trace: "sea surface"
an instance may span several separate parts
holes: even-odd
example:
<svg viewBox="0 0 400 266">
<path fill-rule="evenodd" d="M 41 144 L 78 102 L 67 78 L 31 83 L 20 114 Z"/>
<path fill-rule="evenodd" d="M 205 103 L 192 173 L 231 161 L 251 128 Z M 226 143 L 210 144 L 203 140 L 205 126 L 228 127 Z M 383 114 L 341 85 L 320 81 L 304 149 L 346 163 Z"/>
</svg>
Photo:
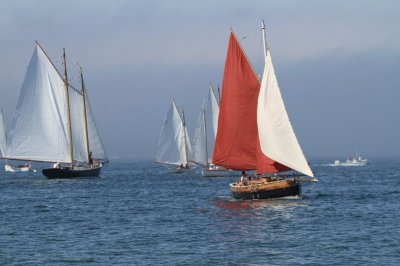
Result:
<svg viewBox="0 0 400 266">
<path fill-rule="evenodd" d="M 5 173 L 0 163 L 0 265 L 400 265 L 400 160 L 388 159 L 375 159 L 366 167 L 333 167 L 325 165 L 333 161 L 311 161 L 312 168 L 320 182 L 304 184 L 301 197 L 269 200 L 241 201 L 232 199 L 227 184 L 235 179 L 230 177 L 203 178 L 197 170 L 184 174 L 169 174 L 166 168 L 150 161 L 126 160 L 113 160 L 103 168 L 102 177 L 73 180 L 49 180 L 38 173 Z"/>
</svg>

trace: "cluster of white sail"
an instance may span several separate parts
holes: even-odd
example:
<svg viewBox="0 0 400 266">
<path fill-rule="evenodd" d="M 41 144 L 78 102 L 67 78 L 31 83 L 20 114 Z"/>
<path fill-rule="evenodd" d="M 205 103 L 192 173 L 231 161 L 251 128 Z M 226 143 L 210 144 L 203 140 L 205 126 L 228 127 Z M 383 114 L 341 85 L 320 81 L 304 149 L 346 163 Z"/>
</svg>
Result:
<svg viewBox="0 0 400 266">
<path fill-rule="evenodd" d="M 190 141 L 184 117 L 184 112 L 180 113 L 174 101 L 172 102 L 169 110 L 165 118 L 161 132 L 156 157 L 156 161 L 162 163 L 179 166 L 186 166 L 193 163 L 203 168 L 207 168 L 212 162 L 212 157 L 214 145 L 218 124 L 219 106 L 219 102 L 211 84 L 209 90 L 203 101 L 202 107 L 198 119 L 192 146 Z"/>
<path fill-rule="evenodd" d="M 270 52 L 266 44 L 265 29 L 264 23 L 262 23 L 262 29 L 265 46 L 264 47 L 265 63 L 261 83 L 257 106 L 257 121 L 259 140 L 262 152 L 271 159 L 296 171 L 300 172 L 309 176 L 314 176 L 305 158 L 292 127 L 283 101 L 275 74 Z M 187 165 L 191 162 L 205 169 L 209 169 L 210 165 L 212 166 L 212 159 L 215 141 L 218 127 L 219 111 L 219 101 L 216 96 L 214 91 L 211 86 L 209 92 L 204 100 L 201 111 L 199 115 L 193 141 L 193 147 L 191 148 L 184 119 L 179 113 L 174 102 L 173 102 L 165 120 L 161 133 L 157 156 L 157 161 L 163 163 L 175 165 Z"/>
<path fill-rule="evenodd" d="M 0 122 L 0 142 L 3 158 L 7 159 L 29 161 L 70 163 L 87 162 L 91 151 L 92 157 L 107 162 L 107 156 L 100 137 L 88 99 L 83 88 L 83 77 L 82 81 L 82 89 L 77 89 L 71 86 L 66 90 L 67 84 L 38 43 L 29 63 L 13 118 L 10 130 L 7 133 L 2 115 Z"/>
<path fill-rule="evenodd" d="M 208 167 L 212 162 L 212 158 L 217 130 L 218 126 L 219 106 L 219 101 L 216 96 L 215 92 L 211 85 L 210 85 L 208 93 L 204 99 L 200 113 L 198 117 L 197 125 L 194 136 L 193 145 L 192 161 L 198 165 L 204 168 Z"/>
</svg>

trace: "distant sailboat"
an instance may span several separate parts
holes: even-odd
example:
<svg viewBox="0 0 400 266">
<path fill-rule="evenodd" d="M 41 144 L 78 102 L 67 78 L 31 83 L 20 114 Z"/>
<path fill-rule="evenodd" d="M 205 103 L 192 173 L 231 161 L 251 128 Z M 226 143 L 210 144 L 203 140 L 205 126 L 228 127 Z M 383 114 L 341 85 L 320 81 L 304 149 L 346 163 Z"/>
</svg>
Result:
<svg viewBox="0 0 400 266">
<path fill-rule="evenodd" d="M 5 159 L 56 163 L 53 168 L 44 169 L 42 173 L 49 178 L 68 178 L 94 176 L 98 176 L 103 165 L 108 160 L 97 129 L 87 96 L 81 70 L 81 89 L 76 89 L 68 83 L 65 53 L 64 49 L 64 67 L 65 78 L 62 77 L 44 51 L 37 43 L 26 73 L 19 97 L 11 128 L 7 140 L 7 147 L 4 157 Z"/>
<path fill-rule="evenodd" d="M 7 147 L 7 136 L 6 127 L 3 115 L 3 111 L 1 109 L 0 114 L 0 145 L 1 155 L 3 159 L 6 153 Z M 15 166 L 8 163 L 6 163 L 4 167 L 6 172 L 25 172 L 32 171 L 36 172 L 36 170 L 32 169 L 32 167 L 30 163 L 26 162 L 26 163 Z"/>
<path fill-rule="evenodd" d="M 233 31 L 230 36 L 225 67 L 217 135 L 212 162 L 227 168 L 243 171 L 242 179 L 229 185 L 235 199 L 263 199 L 299 195 L 301 190 L 298 174 L 294 173 L 291 177 L 277 174 L 293 170 L 312 177 L 313 174 L 298 143 L 287 114 L 281 95 L 271 59 L 271 55 L 266 43 L 264 22 L 262 25 L 262 30 L 264 42 L 265 64 L 261 84 Z M 249 170 L 257 170 L 258 176 L 254 177 L 247 176 L 245 172 Z"/>
<path fill-rule="evenodd" d="M 178 173 L 185 172 L 189 169 L 189 154 L 191 153 L 190 142 L 185 122 L 184 113 L 180 114 L 174 101 L 173 101 L 168 112 L 167 112 L 161 132 L 157 151 L 156 160 L 157 162 L 162 163 L 169 166 L 173 166 L 173 171 Z"/>
<path fill-rule="evenodd" d="M 218 126 L 219 106 L 219 101 L 211 84 L 210 85 L 209 90 L 203 102 L 201 110 L 198 119 L 193 142 L 193 151 L 192 160 L 194 163 L 202 168 L 202 175 L 207 177 L 218 176 L 223 176 L 232 173 L 223 167 L 216 165 L 212 163 L 212 155 Z"/>
</svg>

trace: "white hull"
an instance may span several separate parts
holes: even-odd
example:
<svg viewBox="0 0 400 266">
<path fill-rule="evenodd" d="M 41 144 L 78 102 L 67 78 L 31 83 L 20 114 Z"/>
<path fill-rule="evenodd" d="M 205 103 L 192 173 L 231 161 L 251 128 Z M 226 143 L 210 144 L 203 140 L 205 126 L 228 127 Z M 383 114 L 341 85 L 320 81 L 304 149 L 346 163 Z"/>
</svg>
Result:
<svg viewBox="0 0 400 266">
<path fill-rule="evenodd" d="M 189 169 L 191 168 L 183 168 L 177 167 L 174 169 L 172 169 L 172 172 L 175 173 L 185 173 L 191 170 Z"/>
<path fill-rule="evenodd" d="M 14 167 L 10 165 L 6 164 L 5 167 L 5 171 L 8 172 L 27 172 L 31 170 L 31 166 Z"/>
<path fill-rule="evenodd" d="M 235 172 L 231 170 L 223 170 L 207 169 L 203 169 L 202 172 L 202 176 L 205 177 L 216 177 L 233 176 L 237 176 L 240 174 L 235 174 Z"/>
<path fill-rule="evenodd" d="M 368 164 L 368 160 L 366 159 L 355 159 L 351 160 L 347 160 L 346 162 L 341 162 L 338 160 L 337 159 L 334 163 L 334 166 L 366 166 Z"/>
</svg>

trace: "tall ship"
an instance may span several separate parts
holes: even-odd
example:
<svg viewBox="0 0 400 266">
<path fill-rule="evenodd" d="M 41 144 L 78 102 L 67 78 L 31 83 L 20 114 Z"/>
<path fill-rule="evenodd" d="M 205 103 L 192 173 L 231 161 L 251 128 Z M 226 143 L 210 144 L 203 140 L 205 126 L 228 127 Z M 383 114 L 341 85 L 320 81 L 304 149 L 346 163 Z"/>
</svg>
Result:
<svg viewBox="0 0 400 266">
<path fill-rule="evenodd" d="M 80 72 L 80 89 L 69 84 L 65 48 L 63 54 L 64 76 L 61 75 L 37 41 L 36 46 L 25 75 L 10 130 L 7 135 L 7 141 L 3 154 L 3 159 L 36 162 L 47 162 L 53 165 L 42 170 L 43 175 L 49 178 L 69 178 L 98 176 L 104 164 L 108 159 L 101 140 L 88 99 L 81 67 Z"/>
</svg>

